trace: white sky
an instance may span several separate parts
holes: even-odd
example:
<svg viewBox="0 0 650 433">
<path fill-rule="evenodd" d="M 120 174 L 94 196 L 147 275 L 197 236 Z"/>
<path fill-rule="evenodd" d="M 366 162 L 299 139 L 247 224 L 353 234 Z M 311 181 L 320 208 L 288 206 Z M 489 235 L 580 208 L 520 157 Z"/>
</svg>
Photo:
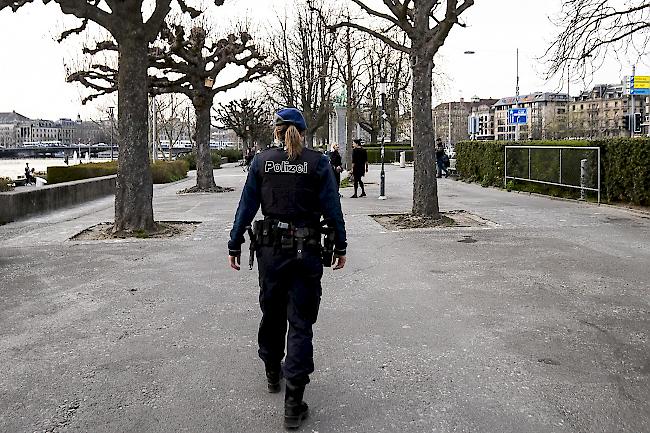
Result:
<svg viewBox="0 0 650 433">
<path fill-rule="evenodd" d="M 558 78 L 546 83 L 542 77 L 544 66 L 536 59 L 542 56 L 556 30 L 549 20 L 549 16 L 556 16 L 560 11 L 561 0 L 476 0 L 476 4 L 463 16 L 468 28 L 455 27 L 436 61 L 436 68 L 449 78 L 440 85 L 440 93 L 435 103 L 457 98 L 515 96 L 515 49 L 520 48 L 521 94 L 537 91 L 567 91 Z M 25 7 L 15 14 L 8 10 L 0 11 L 0 112 L 13 110 L 32 118 L 57 119 L 61 117 L 75 118 L 79 113 L 83 117 L 96 117 L 98 108 L 112 104 L 106 99 L 82 107 L 80 101 L 84 91 L 77 86 L 65 83 L 64 61 L 69 63 L 77 57 L 79 43 L 74 41 L 57 44 L 54 39 L 64 26 L 64 19 L 56 4 L 44 6 L 37 0 L 36 4 Z M 230 0 L 224 7 L 212 7 L 210 15 L 222 27 L 229 27 L 240 18 L 248 17 L 254 24 L 251 29 L 263 29 L 275 16 L 277 11 L 289 10 L 296 0 Z M 619 82 L 622 76 L 630 73 L 631 65 L 611 61 L 606 63 L 589 83 L 572 82 L 571 94 L 596 83 Z M 638 65 L 638 75 L 650 75 L 650 65 Z M 225 101 L 237 96 L 251 87 L 218 97 Z M 476 51 L 474 55 L 462 54 L 467 50 Z"/>
</svg>

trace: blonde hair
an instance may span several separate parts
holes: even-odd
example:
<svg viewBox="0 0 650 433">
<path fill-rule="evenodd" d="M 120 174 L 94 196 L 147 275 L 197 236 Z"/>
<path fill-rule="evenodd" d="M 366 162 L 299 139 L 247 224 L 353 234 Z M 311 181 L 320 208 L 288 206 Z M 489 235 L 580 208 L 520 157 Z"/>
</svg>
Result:
<svg viewBox="0 0 650 433">
<path fill-rule="evenodd" d="M 284 125 L 275 127 L 275 135 L 276 139 L 284 143 L 290 160 L 294 160 L 300 156 L 304 147 L 303 142 L 303 136 L 294 125 Z"/>
</svg>

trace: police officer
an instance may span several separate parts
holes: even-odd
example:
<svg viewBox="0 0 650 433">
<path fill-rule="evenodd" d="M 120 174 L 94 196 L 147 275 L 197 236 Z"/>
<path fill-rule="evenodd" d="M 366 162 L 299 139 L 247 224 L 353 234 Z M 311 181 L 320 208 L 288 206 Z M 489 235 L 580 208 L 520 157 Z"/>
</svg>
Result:
<svg viewBox="0 0 650 433">
<path fill-rule="evenodd" d="M 236 214 L 228 245 L 230 266 L 236 270 L 240 269 L 241 246 L 244 241 L 244 235 L 261 205 L 264 220 L 255 222 L 256 255 L 258 259 L 259 279 L 261 289 L 259 298 L 262 315 L 258 336 L 259 356 L 264 362 L 269 392 L 279 392 L 282 374 L 286 380 L 284 422 L 286 429 L 298 428 L 308 415 L 308 406 L 303 400 L 304 391 L 313 369 L 312 325 L 316 322 L 321 296 L 321 279 L 323 272 L 321 249 L 321 215 L 327 220 L 335 235 L 334 254 L 327 265 L 334 265 L 335 270 L 343 268 L 346 261 L 346 232 L 334 176 L 327 156 L 303 146 L 306 124 L 301 112 L 294 108 L 285 108 L 276 113 L 275 126 L 275 138 L 281 145 L 261 152 L 253 159 Z M 284 357 L 284 368 L 281 372 L 281 362 Z"/>
</svg>

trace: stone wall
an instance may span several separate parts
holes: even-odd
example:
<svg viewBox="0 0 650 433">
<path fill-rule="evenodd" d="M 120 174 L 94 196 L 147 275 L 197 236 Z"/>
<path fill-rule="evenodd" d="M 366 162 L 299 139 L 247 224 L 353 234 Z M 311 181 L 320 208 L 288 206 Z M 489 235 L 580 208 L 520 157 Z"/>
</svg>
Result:
<svg viewBox="0 0 650 433">
<path fill-rule="evenodd" d="M 0 193 L 0 224 L 18 220 L 34 214 L 44 213 L 115 194 L 116 176 L 113 175 L 38 187 L 30 187 L 20 188 L 14 191 Z"/>
</svg>

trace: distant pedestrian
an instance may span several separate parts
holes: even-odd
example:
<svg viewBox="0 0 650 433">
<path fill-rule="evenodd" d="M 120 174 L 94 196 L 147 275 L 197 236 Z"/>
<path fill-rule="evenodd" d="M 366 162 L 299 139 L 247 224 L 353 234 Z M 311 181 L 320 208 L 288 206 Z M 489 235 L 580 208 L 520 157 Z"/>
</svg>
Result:
<svg viewBox="0 0 650 433">
<path fill-rule="evenodd" d="M 363 148 L 361 139 L 355 139 L 353 142 L 352 165 L 352 172 L 354 183 L 354 193 L 350 198 L 365 197 L 366 195 L 364 185 L 362 178 L 368 170 L 368 158 L 366 150 Z M 361 196 L 357 195 L 359 185 L 361 188 Z"/>
<path fill-rule="evenodd" d="M 26 163 L 25 172 L 25 183 L 26 185 L 31 184 L 35 184 L 36 182 L 35 174 L 35 170 L 34 168 L 30 168 L 28 163 Z"/>
<path fill-rule="evenodd" d="M 339 152 L 339 145 L 335 143 L 332 145 L 332 149 L 329 153 L 330 162 L 335 178 L 337 187 L 337 191 L 339 190 L 341 173 L 343 171 L 342 162 L 342 158 Z"/>
<path fill-rule="evenodd" d="M 437 178 L 441 178 L 444 170 L 445 177 L 448 177 L 448 169 L 449 159 L 445 152 L 444 146 L 441 140 L 437 141 L 436 152 L 437 174 Z"/>
</svg>

